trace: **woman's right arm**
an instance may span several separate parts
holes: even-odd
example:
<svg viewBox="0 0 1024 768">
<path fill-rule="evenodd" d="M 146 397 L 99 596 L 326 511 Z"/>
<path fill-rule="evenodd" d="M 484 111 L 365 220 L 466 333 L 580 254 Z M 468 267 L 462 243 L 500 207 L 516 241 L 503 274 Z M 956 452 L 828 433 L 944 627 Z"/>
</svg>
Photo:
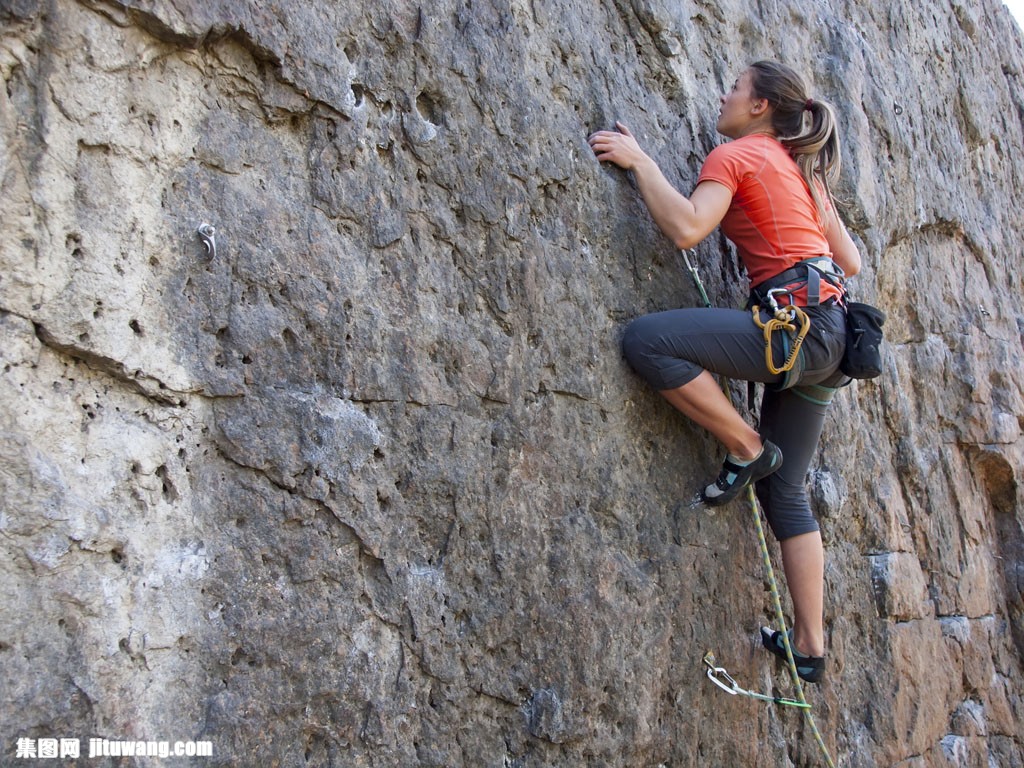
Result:
<svg viewBox="0 0 1024 768">
<path fill-rule="evenodd" d="M 839 218 L 835 210 L 831 209 L 827 218 L 828 224 L 825 234 L 831 250 L 833 259 L 838 266 L 843 269 L 845 275 L 850 278 L 861 271 L 861 257 L 857 248 L 845 226 Z"/>
<path fill-rule="evenodd" d="M 682 249 L 691 248 L 701 241 L 721 222 L 731 202 L 732 194 L 728 188 L 716 182 L 706 181 L 698 185 L 689 198 L 681 194 L 670 184 L 654 161 L 642 151 L 628 128 L 621 123 L 616 123 L 617 131 L 600 131 L 590 137 L 589 142 L 599 161 L 608 161 L 633 172 L 639 191 L 655 222 L 664 234 Z"/>
</svg>

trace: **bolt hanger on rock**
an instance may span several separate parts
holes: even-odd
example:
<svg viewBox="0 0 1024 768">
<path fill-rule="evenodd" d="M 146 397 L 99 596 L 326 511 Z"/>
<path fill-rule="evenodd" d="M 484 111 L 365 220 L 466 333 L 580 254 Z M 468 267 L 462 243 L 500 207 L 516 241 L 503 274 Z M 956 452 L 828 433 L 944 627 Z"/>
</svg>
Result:
<svg viewBox="0 0 1024 768">
<path fill-rule="evenodd" d="M 211 259 L 216 259 L 216 248 L 215 237 L 216 231 L 215 227 L 207 223 L 202 222 L 197 229 L 197 232 L 202 241 L 205 248 L 207 257 Z"/>
</svg>

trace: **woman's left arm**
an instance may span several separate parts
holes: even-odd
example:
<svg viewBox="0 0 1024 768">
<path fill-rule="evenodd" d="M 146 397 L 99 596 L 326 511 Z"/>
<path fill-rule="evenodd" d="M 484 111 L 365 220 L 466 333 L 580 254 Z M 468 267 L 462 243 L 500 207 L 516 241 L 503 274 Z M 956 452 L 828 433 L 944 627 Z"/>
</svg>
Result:
<svg viewBox="0 0 1024 768">
<path fill-rule="evenodd" d="M 728 188 L 716 182 L 706 181 L 698 185 L 689 198 L 681 194 L 670 184 L 654 161 L 642 151 L 628 128 L 621 123 L 616 123 L 617 131 L 600 131 L 590 136 L 589 143 L 600 162 L 611 162 L 634 173 L 639 191 L 656 224 L 680 249 L 691 248 L 701 241 L 721 222 L 731 202 L 732 194 Z"/>
</svg>

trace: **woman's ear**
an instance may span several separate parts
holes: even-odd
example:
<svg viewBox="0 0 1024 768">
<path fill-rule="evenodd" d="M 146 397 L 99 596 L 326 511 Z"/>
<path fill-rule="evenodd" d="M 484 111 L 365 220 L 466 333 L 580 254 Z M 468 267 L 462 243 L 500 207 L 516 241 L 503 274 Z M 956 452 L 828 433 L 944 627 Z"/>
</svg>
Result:
<svg viewBox="0 0 1024 768">
<path fill-rule="evenodd" d="M 767 99 L 762 98 L 754 100 L 751 109 L 751 114 L 756 117 L 762 116 L 767 110 L 769 106 L 769 103 Z"/>
</svg>

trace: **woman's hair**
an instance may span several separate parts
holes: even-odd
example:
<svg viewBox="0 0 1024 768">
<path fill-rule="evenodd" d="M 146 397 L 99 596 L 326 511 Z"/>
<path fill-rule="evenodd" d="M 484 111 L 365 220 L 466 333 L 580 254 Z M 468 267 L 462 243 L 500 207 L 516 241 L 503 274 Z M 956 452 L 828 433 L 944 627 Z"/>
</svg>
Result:
<svg viewBox="0 0 1024 768">
<path fill-rule="evenodd" d="M 789 150 L 808 186 L 821 216 L 825 220 L 825 202 L 822 197 L 822 190 L 834 209 L 835 203 L 830 183 L 838 178 L 841 162 L 840 147 L 835 114 L 832 107 L 826 102 L 809 98 L 806 86 L 800 75 L 790 67 L 774 61 L 758 61 L 750 66 L 752 90 L 755 98 L 765 98 L 773 108 L 772 124 L 781 143 Z M 806 127 L 805 112 L 810 112 L 810 126 Z"/>
</svg>

